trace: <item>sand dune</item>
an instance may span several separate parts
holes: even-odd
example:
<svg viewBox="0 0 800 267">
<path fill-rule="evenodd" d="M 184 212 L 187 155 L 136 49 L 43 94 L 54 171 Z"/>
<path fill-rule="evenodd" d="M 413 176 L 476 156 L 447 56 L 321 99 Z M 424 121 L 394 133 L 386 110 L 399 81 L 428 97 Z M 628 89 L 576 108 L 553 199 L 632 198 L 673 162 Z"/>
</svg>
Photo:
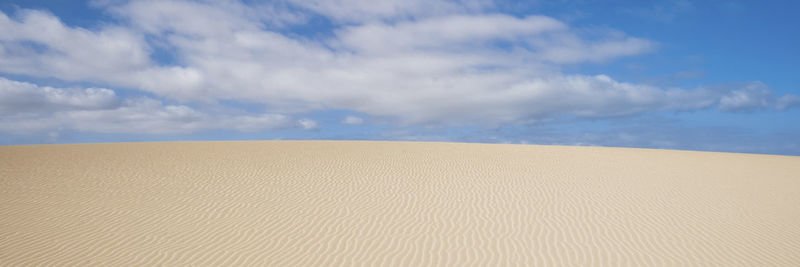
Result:
<svg viewBox="0 0 800 267">
<path fill-rule="evenodd" d="M 117 266 L 167 265 L 384 266 L 628 265 L 800 266 L 800 157 L 615 148 L 435 143 L 289 141 L 252 142 L 144 143 L 19 146 L 0 147 L 0 266 L 40 265 Z"/>
</svg>

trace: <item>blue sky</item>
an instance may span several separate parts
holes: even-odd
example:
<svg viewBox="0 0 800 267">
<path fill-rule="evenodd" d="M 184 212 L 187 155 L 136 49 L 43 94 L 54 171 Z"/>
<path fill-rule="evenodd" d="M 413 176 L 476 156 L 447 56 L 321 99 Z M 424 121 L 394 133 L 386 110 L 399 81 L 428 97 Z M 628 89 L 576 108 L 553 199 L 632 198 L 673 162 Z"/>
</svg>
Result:
<svg viewBox="0 0 800 267">
<path fill-rule="evenodd" d="M 612 146 L 800 155 L 800 48 L 800 24 L 795 13 L 800 7 L 796 1 L 606 1 L 575 0 L 543 1 L 413 0 L 149 1 L 1 1 L 0 9 L 0 145 L 19 144 L 197 140 L 311 139 L 400 140 Z"/>
</svg>

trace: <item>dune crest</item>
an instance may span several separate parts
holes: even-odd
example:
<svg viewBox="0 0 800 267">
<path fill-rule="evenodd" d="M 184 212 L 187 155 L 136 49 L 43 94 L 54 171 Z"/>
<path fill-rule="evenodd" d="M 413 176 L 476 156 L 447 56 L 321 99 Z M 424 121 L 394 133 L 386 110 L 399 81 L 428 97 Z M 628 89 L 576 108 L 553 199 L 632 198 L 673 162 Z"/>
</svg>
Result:
<svg viewBox="0 0 800 267">
<path fill-rule="evenodd" d="M 589 265 L 665 266 L 688 265 L 734 266 L 800 266 L 800 157 L 616 148 L 440 143 L 314 141 L 255 141 L 237 142 L 136 143 L 22 146 L 0 146 L 0 266 L 14 266 L 48 264 L 83 266 L 215 265 L 318 266 L 496 266 L 519 265 L 584 266 Z"/>
</svg>

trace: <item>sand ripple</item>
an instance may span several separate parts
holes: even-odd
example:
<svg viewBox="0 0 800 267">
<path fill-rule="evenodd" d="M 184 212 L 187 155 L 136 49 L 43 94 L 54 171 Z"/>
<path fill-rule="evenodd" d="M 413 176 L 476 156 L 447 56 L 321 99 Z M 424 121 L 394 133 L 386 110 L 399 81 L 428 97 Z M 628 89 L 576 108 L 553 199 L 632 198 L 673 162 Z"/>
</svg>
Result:
<svg viewBox="0 0 800 267">
<path fill-rule="evenodd" d="M 278 266 L 585 266 L 589 265 L 664 266 L 704 265 L 721 266 L 800 266 L 800 157 L 609 148 L 432 143 L 358 142 L 275 142 L 223 142 L 111 144 L 0 147 L 0 266 L 56 265 L 73 266 L 184 266 L 255 265 Z"/>
</svg>

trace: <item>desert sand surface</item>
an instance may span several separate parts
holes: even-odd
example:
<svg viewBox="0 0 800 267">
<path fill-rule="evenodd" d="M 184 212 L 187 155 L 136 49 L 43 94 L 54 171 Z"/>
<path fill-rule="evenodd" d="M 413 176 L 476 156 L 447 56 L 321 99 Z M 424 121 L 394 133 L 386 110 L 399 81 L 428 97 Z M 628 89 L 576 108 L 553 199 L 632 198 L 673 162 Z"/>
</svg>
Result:
<svg viewBox="0 0 800 267">
<path fill-rule="evenodd" d="M 157 265 L 176 266 L 385 266 L 668 266 L 691 265 L 724 266 L 800 266 L 800 157 L 618 148 L 442 143 L 317 141 L 247 141 L 239 142 L 191 142 L 0 146 L 0 265 L 145 266 Z"/>
</svg>

